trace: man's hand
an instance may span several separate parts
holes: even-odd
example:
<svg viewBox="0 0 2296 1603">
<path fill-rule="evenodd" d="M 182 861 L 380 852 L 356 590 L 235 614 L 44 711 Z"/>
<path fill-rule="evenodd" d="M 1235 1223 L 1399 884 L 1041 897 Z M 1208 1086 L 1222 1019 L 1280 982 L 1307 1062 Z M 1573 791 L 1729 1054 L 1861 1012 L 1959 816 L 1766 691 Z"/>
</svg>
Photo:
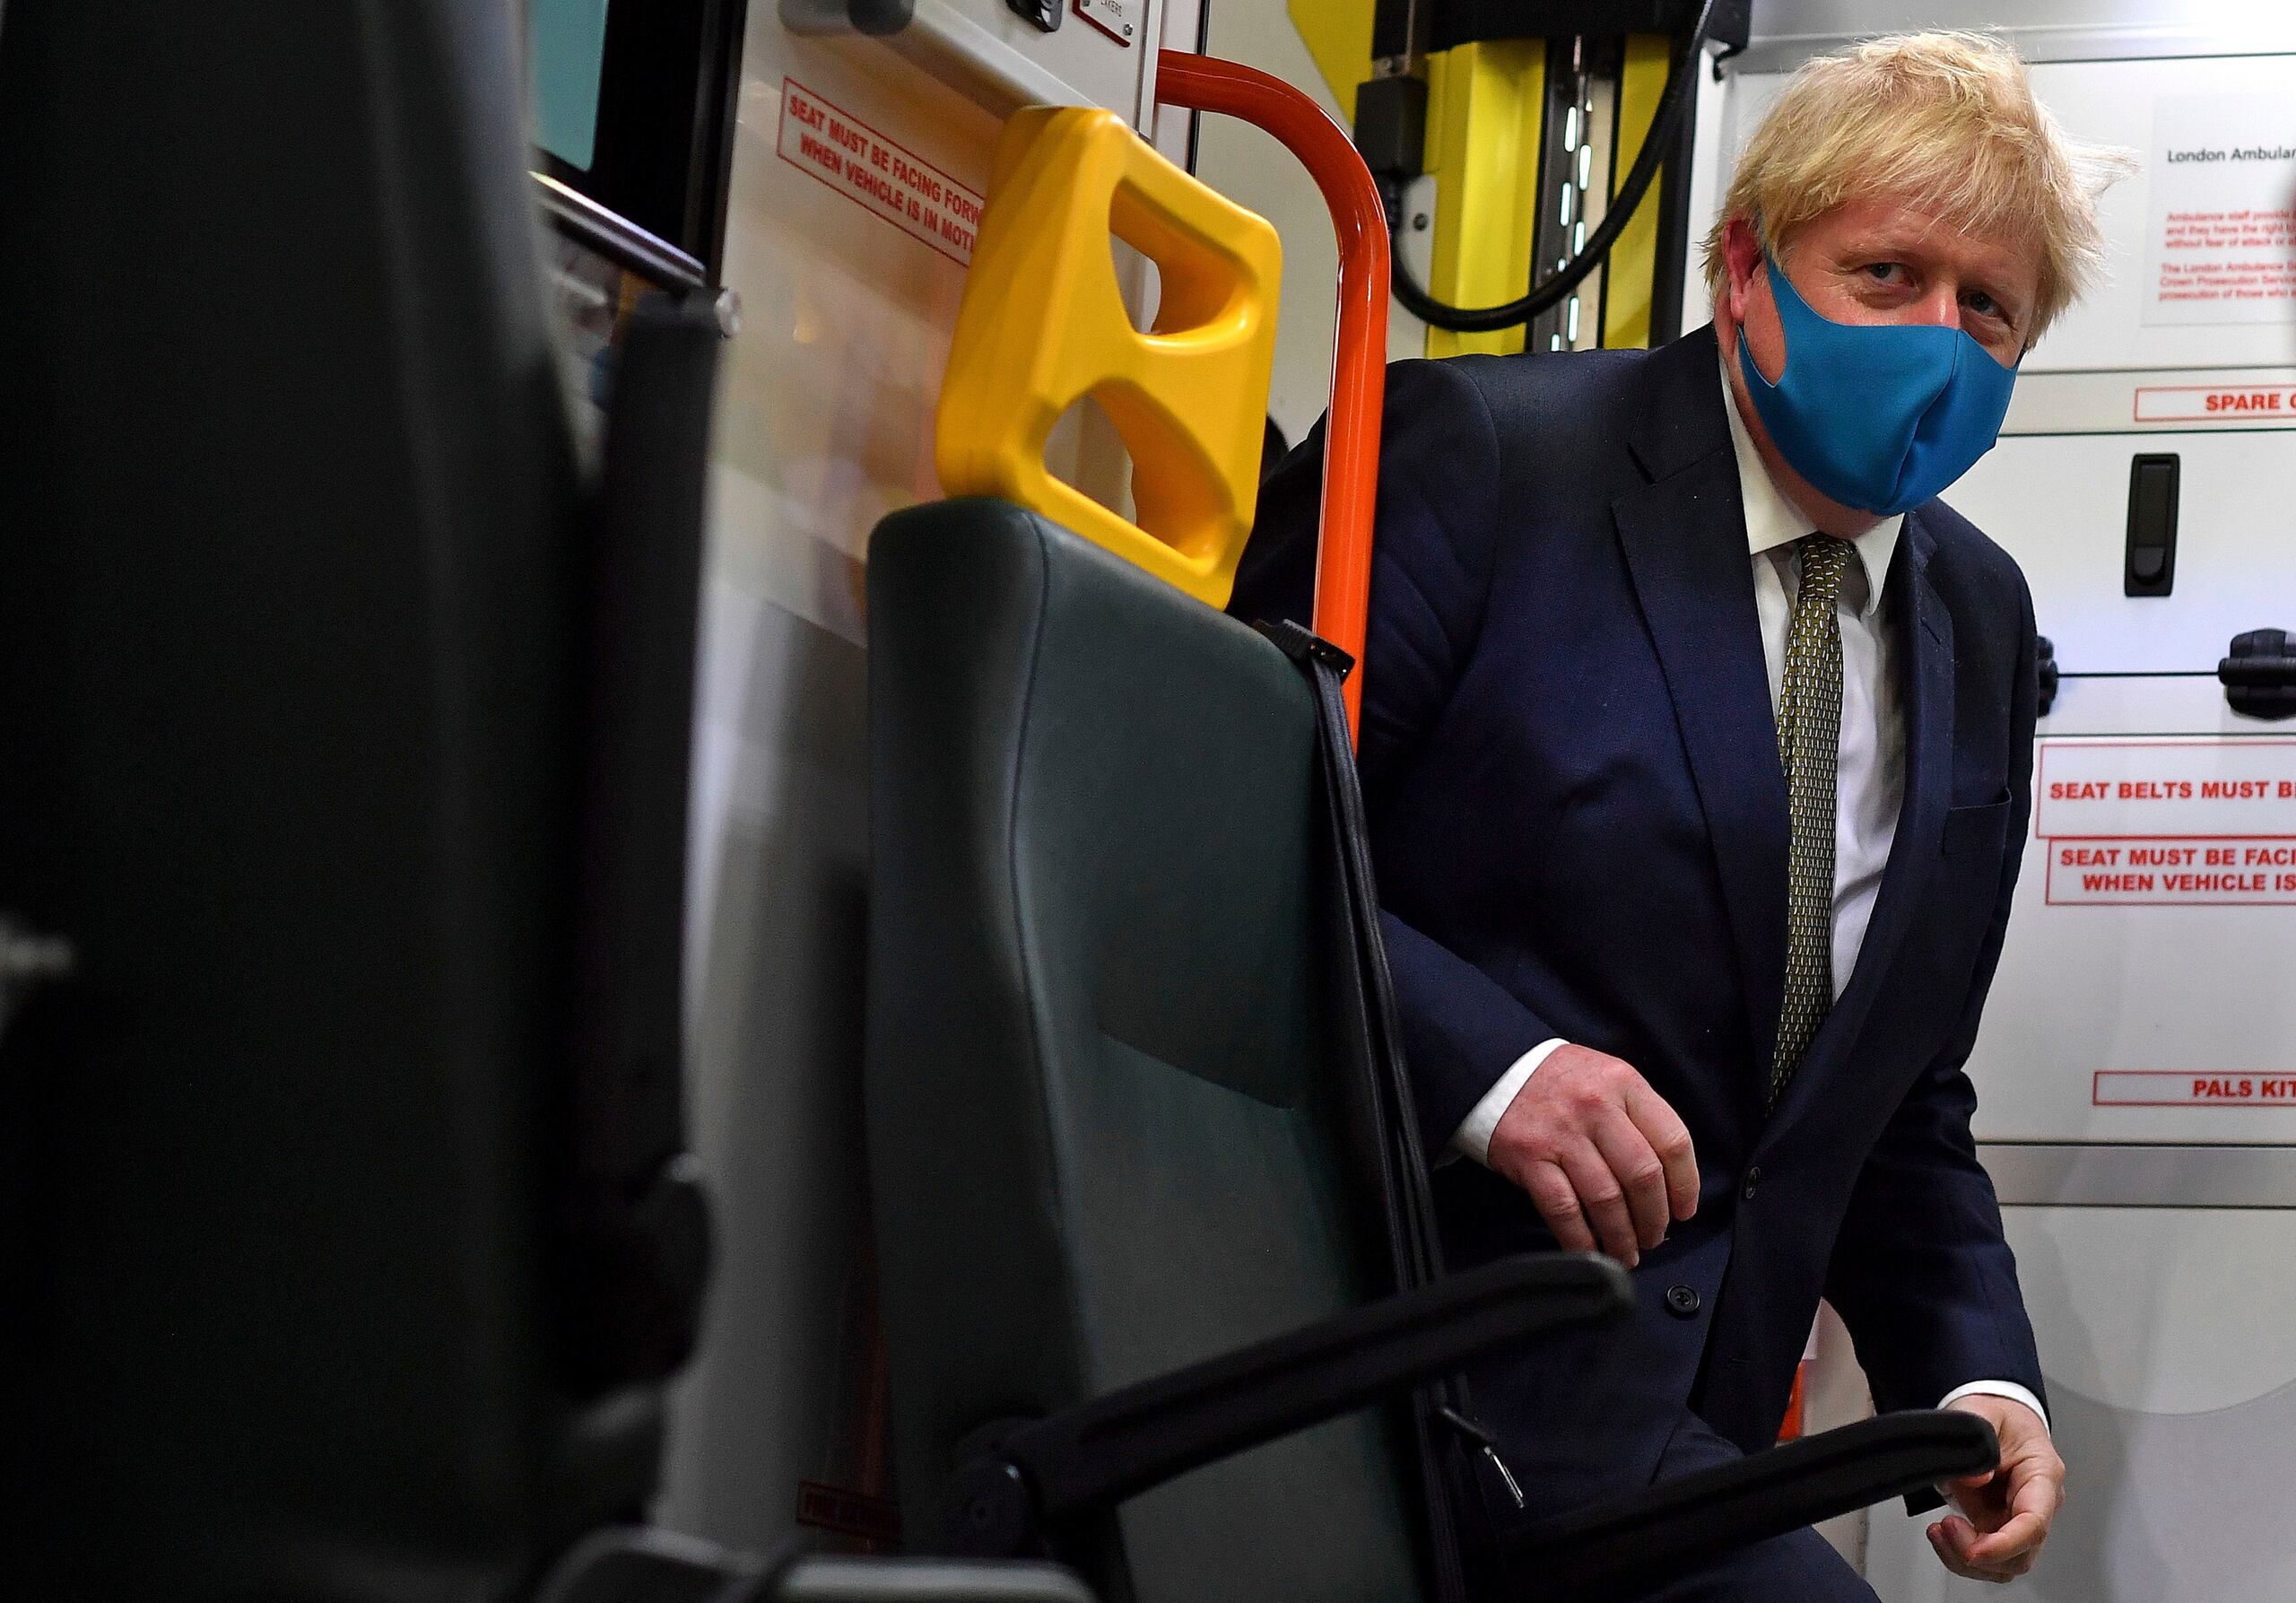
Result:
<svg viewBox="0 0 2296 1603">
<path fill-rule="evenodd" d="M 1631 1268 L 1664 1239 L 1669 1221 L 1692 1218 L 1699 1203 L 1699 1174 L 1690 1135 L 1679 1117 L 1631 1066 L 1613 1057 L 1568 1043 L 1554 1050 L 1526 1082 L 1499 1121 L 1489 1144 L 1488 1166 L 1527 1192 L 1565 1250 L 1600 1250 Z"/>
<path fill-rule="evenodd" d="M 2002 1458 L 1997 1470 L 1950 1482 L 1944 1489 L 1961 1512 L 1929 1525 L 1927 1535 L 1942 1563 L 1955 1574 L 1966 1578 L 2005 1583 L 2027 1573 L 2034 1565 L 2062 1503 L 2065 1470 L 2043 1421 L 2022 1403 L 1994 1395 L 1974 1394 L 1954 1399 L 1951 1407 L 1974 1413 L 1992 1423 L 2001 1443 Z"/>
</svg>

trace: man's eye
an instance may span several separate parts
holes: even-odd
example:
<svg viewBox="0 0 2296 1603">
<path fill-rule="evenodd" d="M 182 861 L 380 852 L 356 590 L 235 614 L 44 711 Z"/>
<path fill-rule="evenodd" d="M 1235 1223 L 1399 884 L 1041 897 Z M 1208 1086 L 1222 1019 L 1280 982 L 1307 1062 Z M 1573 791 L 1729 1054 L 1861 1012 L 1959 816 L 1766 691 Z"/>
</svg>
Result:
<svg viewBox="0 0 2296 1603">
<path fill-rule="evenodd" d="M 1998 304 L 1991 296 L 1981 291 L 1972 291 L 1965 300 L 1969 309 L 1981 316 L 1998 318 L 2004 315 Z"/>
<path fill-rule="evenodd" d="M 1863 270 L 1876 282 L 1893 284 L 1903 281 L 1905 272 L 1903 265 L 1893 262 L 1879 262 L 1866 265 Z"/>
</svg>

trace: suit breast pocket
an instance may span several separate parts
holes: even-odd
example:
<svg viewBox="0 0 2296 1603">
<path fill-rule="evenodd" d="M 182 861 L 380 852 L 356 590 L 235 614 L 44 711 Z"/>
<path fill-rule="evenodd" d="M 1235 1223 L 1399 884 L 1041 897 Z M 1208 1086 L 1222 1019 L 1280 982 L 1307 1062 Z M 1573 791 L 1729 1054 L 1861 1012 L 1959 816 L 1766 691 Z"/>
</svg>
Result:
<svg viewBox="0 0 2296 1603">
<path fill-rule="evenodd" d="M 1989 858 L 1997 860 L 2006 842 L 2005 838 L 2012 801 L 2005 796 L 1995 801 L 1977 806 L 1952 807 L 1946 812 L 1940 850 L 1946 858 L 1961 863 L 1979 863 Z"/>
<path fill-rule="evenodd" d="M 1904 952 L 1905 977 L 1916 994 L 1956 998 L 1965 995 L 1997 904 L 2012 803 L 2005 797 L 1995 802 L 1949 809 L 1945 816 L 1936 869 Z M 1959 1010 L 1948 1006 L 1935 1011 L 1939 1045 Z"/>
</svg>

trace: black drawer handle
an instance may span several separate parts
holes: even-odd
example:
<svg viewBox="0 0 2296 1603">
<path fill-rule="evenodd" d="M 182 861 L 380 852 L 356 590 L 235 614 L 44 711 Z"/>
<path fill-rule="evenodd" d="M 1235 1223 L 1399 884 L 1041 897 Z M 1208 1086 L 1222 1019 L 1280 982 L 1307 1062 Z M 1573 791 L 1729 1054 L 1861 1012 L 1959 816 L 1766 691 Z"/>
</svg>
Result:
<svg viewBox="0 0 2296 1603">
<path fill-rule="evenodd" d="M 2220 662 L 2216 675 L 2226 688 L 2226 700 L 2234 712 L 2246 716 L 2278 721 L 2296 715 L 2296 654 L 2292 653 L 2288 631 L 2267 629 L 2242 633 L 2231 641 L 2230 654 Z"/>
</svg>

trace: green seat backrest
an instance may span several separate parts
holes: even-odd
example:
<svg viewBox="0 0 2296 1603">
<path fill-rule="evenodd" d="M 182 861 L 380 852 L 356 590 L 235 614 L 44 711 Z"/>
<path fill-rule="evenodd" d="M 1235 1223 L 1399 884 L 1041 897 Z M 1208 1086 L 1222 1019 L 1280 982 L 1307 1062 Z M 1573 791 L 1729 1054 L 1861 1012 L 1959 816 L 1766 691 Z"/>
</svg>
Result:
<svg viewBox="0 0 2296 1603">
<path fill-rule="evenodd" d="M 662 1408 L 649 1388 L 578 1405 L 556 1379 L 545 1262 L 552 1165 L 562 1150 L 585 598 L 575 461 L 546 323 L 509 4 L 437 0 L 6 0 L 0 22 L 0 910 L 74 947 L 75 976 L 22 1010 L 0 1052 L 0 1592 L 39 1599 L 509 1599 L 577 1532 L 642 1508 L 653 1487 Z"/>
<path fill-rule="evenodd" d="M 1360 1189 L 1347 1180 L 1334 1086 L 1338 1051 L 1318 979 L 1323 964 L 1313 703 L 1301 674 L 1257 633 L 1037 517 L 1002 502 L 971 500 L 903 512 L 880 525 L 869 559 L 873 841 L 866 1103 L 876 1225 L 891 1337 L 899 1477 L 912 1546 L 932 1538 L 961 1438 L 991 1420 L 1048 1412 L 1330 1314 L 1381 1289 Z M 1367 1413 L 1210 1467 L 1135 1499 L 1089 1538 L 1086 1573 L 1104 1597 L 1161 1603 L 1305 1599 L 1395 1602 L 1418 1595 L 1416 1559 L 1384 1418 Z"/>
</svg>

